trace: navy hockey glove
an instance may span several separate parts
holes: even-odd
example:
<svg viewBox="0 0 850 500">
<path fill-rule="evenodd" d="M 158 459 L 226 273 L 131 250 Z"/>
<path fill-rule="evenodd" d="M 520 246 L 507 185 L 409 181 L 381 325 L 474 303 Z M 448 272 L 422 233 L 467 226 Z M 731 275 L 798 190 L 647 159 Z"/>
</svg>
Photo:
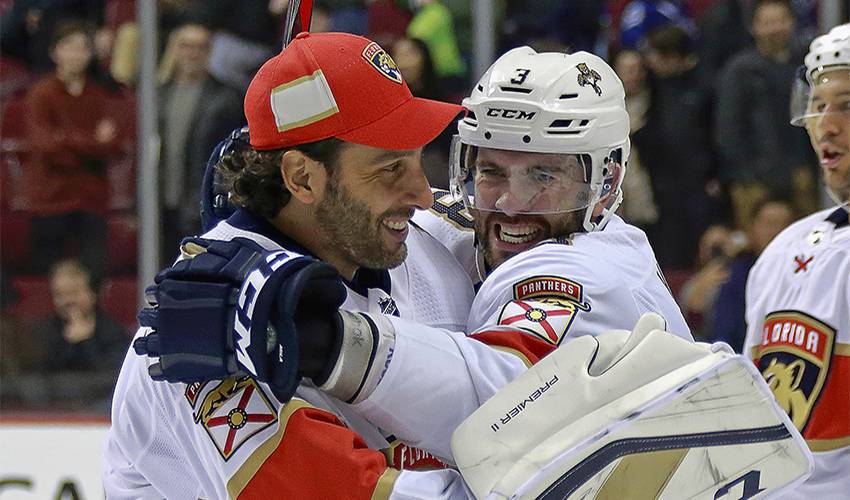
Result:
<svg viewBox="0 0 850 500">
<path fill-rule="evenodd" d="M 332 267 L 316 259 L 281 251 L 266 252 L 251 240 L 237 238 L 230 242 L 190 238 L 183 241 L 183 253 L 195 256 L 180 261 L 157 275 L 154 286 L 145 291 L 149 305 L 139 313 L 140 325 L 154 329 L 152 333 L 133 342 L 137 354 L 160 358 L 149 370 L 153 379 L 174 382 L 192 382 L 248 374 L 268 383 L 279 400 L 286 401 L 293 395 L 302 375 L 319 376 L 337 348 L 333 323 L 339 320 L 336 311 L 347 293 L 341 279 Z M 298 356 L 306 356 L 303 370 Z M 299 329 L 307 333 L 299 338 Z"/>
</svg>

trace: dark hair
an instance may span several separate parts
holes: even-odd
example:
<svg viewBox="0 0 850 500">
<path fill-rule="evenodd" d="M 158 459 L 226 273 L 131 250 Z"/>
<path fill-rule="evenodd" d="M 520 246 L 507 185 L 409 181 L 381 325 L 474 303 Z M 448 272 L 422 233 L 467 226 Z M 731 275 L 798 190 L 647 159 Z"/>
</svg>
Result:
<svg viewBox="0 0 850 500">
<path fill-rule="evenodd" d="M 74 19 L 66 19 L 59 22 L 51 35 L 49 49 L 52 50 L 64 39 L 69 36 L 79 33 L 85 35 L 91 44 L 92 29 L 90 25 L 82 20 Z"/>
<path fill-rule="evenodd" d="M 101 284 L 101 279 L 96 273 L 80 260 L 74 257 L 67 257 L 54 262 L 50 267 L 48 273 L 48 277 L 51 282 L 62 270 L 71 270 L 76 272 L 85 276 L 88 285 L 95 294 L 98 294 Z"/>
<path fill-rule="evenodd" d="M 242 207 L 259 216 L 269 219 L 276 217 L 279 212 L 288 202 L 291 195 L 285 187 L 280 170 L 283 155 L 290 150 L 298 150 L 310 158 L 323 164 L 332 178 L 337 168 L 337 160 L 344 141 L 334 138 L 330 138 L 282 149 L 262 151 L 249 148 L 238 149 L 222 157 L 217 166 L 222 175 L 226 187 L 230 195 L 231 202 Z"/>
<path fill-rule="evenodd" d="M 692 41 L 688 33 L 682 28 L 676 25 L 669 24 L 652 30 L 646 37 L 646 42 L 648 48 L 666 56 L 676 55 L 682 57 L 686 57 L 692 55 L 694 51 Z"/>
<path fill-rule="evenodd" d="M 405 40 L 409 41 L 421 54 L 423 67 L 422 67 L 420 87 L 416 89 L 411 89 L 412 93 L 417 97 L 432 99 L 442 99 L 441 83 L 435 69 L 433 58 L 426 42 L 419 38 L 411 37 L 403 37 L 396 40 L 390 48 L 391 52 L 395 52 L 395 45 Z M 407 82 L 409 86 L 411 82 Z"/>
</svg>

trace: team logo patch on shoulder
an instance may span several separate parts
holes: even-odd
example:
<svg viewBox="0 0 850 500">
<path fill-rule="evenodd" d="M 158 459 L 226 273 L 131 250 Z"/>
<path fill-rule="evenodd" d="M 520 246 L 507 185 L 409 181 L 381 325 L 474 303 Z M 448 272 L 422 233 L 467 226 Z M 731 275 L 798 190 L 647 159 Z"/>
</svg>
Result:
<svg viewBox="0 0 850 500">
<path fill-rule="evenodd" d="M 577 313 L 577 305 L 571 302 L 553 301 L 544 300 L 538 301 L 532 301 L 514 300 L 505 305 L 499 315 L 499 325 L 520 328 L 554 345 L 559 345 L 573 322 Z"/>
<path fill-rule="evenodd" d="M 364 48 L 362 55 L 373 67 L 386 77 L 395 82 L 400 84 L 403 82 L 400 70 L 396 64 L 386 51 L 376 43 L 372 42 Z"/>
<path fill-rule="evenodd" d="M 572 304 L 577 308 L 583 311 L 590 311 L 592 306 L 585 300 L 583 286 L 575 281 L 556 276 L 535 276 L 513 284 L 513 296 L 515 300 L 526 300 L 530 299 L 563 305 Z"/>
<path fill-rule="evenodd" d="M 236 450 L 250 438 L 277 422 L 277 414 L 269 399 L 255 381 L 248 377 L 225 379 L 208 392 L 194 414 L 195 422 L 203 426 L 224 460 L 228 460 Z"/>
<path fill-rule="evenodd" d="M 752 355 L 780 406 L 786 411 L 798 430 L 802 432 L 806 427 L 813 408 L 819 397 L 827 376 L 836 333 L 834 328 L 802 312 L 786 310 L 774 312 L 766 316 L 763 326 L 761 343 L 753 348 Z"/>
</svg>

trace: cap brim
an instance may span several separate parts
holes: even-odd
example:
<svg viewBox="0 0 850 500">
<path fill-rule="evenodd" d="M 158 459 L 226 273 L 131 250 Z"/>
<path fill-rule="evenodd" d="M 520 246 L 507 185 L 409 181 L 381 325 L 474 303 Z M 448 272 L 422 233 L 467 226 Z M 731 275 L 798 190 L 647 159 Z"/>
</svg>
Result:
<svg viewBox="0 0 850 500">
<path fill-rule="evenodd" d="M 444 130 L 455 121 L 459 114 L 463 112 L 463 106 L 415 97 L 405 102 L 383 117 L 373 122 L 335 137 L 353 143 L 384 149 L 395 150 L 413 150 L 424 146 L 433 140 Z"/>
</svg>

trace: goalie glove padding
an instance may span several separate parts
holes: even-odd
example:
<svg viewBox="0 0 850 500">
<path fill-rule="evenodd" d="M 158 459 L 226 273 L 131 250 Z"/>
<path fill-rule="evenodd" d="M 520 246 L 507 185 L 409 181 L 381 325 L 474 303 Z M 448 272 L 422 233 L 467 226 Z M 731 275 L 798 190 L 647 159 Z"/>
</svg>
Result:
<svg viewBox="0 0 850 500">
<path fill-rule="evenodd" d="M 594 337 L 584 336 L 566 343 L 497 393 L 458 427 L 452 437 L 453 457 L 466 482 L 477 498 L 660 498 L 664 499 L 725 498 L 721 493 L 744 482 L 762 489 L 767 497 L 801 482 L 811 471 L 811 453 L 785 413 L 777 405 L 762 378 L 748 360 L 733 354 L 725 344 L 708 345 L 689 342 L 666 332 L 635 327 L 641 342 L 628 342 L 629 332 L 613 331 Z M 667 468 L 661 471 L 658 451 L 668 459 Z"/>
</svg>

